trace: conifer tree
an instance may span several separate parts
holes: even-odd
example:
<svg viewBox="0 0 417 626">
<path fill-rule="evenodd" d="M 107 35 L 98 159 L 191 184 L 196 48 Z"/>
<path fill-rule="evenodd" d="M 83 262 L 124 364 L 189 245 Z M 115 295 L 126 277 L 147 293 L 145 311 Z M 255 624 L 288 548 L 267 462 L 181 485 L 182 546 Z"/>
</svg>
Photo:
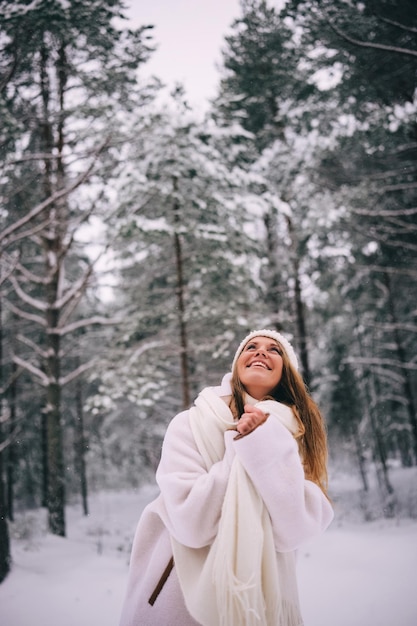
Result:
<svg viewBox="0 0 417 626">
<path fill-rule="evenodd" d="M 117 161 L 111 153 L 112 142 L 117 143 L 112 122 L 118 115 L 142 104 L 146 94 L 138 88 L 136 69 L 148 58 L 147 28 L 132 31 L 116 26 L 116 18 L 122 19 L 123 3 L 112 0 L 98 3 L 92 0 L 83 3 L 73 0 L 64 4 L 53 0 L 43 0 L 37 3 L 1 3 L 0 29 L 2 34 L 1 64 L 7 85 L 2 94 L 2 109 L 7 111 L 9 123 L 4 136 L 4 145 L 13 156 L 6 162 L 3 179 L 9 193 L 8 213 L 1 243 L 13 250 L 16 239 L 22 238 L 19 262 L 9 279 L 18 302 L 9 301 L 9 306 L 20 319 L 29 321 L 38 328 L 40 338 L 25 337 L 24 344 L 31 350 L 14 354 L 14 361 L 37 380 L 45 391 L 44 407 L 47 423 L 49 528 L 54 534 L 65 535 L 65 478 L 63 450 L 62 388 L 88 367 L 86 360 L 76 369 L 69 369 L 70 361 L 63 358 L 65 341 L 77 329 L 105 321 L 98 316 L 77 320 L 77 308 L 91 281 L 93 266 L 89 262 L 86 266 L 77 254 L 77 232 L 97 208 L 105 187 L 106 167 L 115 168 Z M 17 164 L 31 163 L 32 172 L 22 180 L 17 190 L 24 202 L 18 205 L 14 184 Z M 82 192 L 82 184 L 94 179 L 96 194 Z"/>
</svg>

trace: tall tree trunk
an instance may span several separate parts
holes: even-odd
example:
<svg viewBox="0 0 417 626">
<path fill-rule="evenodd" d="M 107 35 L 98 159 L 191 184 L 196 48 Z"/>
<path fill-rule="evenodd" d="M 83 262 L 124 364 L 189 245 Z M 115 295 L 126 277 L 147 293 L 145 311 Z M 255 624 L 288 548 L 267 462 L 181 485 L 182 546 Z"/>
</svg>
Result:
<svg viewBox="0 0 417 626">
<path fill-rule="evenodd" d="M 379 392 L 376 387 L 377 382 L 374 378 L 371 384 L 371 397 L 370 420 L 374 441 L 374 456 L 378 468 L 378 464 L 381 470 L 377 472 L 383 499 L 383 509 L 386 517 L 392 517 L 395 515 L 396 503 L 395 492 L 390 480 L 385 446 L 382 434 L 375 413 L 375 409 L 378 405 L 377 397 Z"/>
<path fill-rule="evenodd" d="M 304 303 L 302 298 L 302 294 L 300 277 L 299 260 L 297 246 L 297 241 L 293 223 L 290 216 L 286 214 L 286 218 L 291 244 L 291 256 L 293 268 L 294 280 L 294 299 L 298 345 L 303 377 L 306 384 L 309 385 L 311 381 L 311 373 L 309 363 L 309 359 L 307 343 L 307 335 Z"/>
<path fill-rule="evenodd" d="M 384 503 L 384 513 L 387 517 L 391 517 L 395 514 L 396 502 L 394 489 L 390 481 L 389 472 L 387 462 L 385 446 L 383 438 L 375 412 L 378 406 L 378 391 L 376 387 L 377 383 L 372 372 L 368 372 L 368 376 L 365 376 L 365 372 L 362 372 L 361 383 L 365 400 L 366 414 L 371 428 L 373 456 L 377 470 L 377 476 L 381 491 Z M 362 343 L 361 338 L 358 333 L 357 340 L 361 357 L 365 352 Z M 357 323 L 359 328 L 359 319 Z"/>
<path fill-rule="evenodd" d="M 48 506 L 48 474 L 49 476 L 48 467 L 48 442 L 47 421 L 47 417 L 45 409 L 43 409 L 41 415 L 41 452 L 42 474 L 41 497 L 41 506 L 47 508 Z"/>
<path fill-rule="evenodd" d="M 354 442 L 355 448 L 355 453 L 357 460 L 361 479 L 362 483 L 363 491 L 367 493 L 369 490 L 369 486 L 367 474 L 366 469 L 366 465 L 365 458 L 363 452 L 362 441 L 359 434 L 357 425 L 356 423 L 352 425 L 352 434 Z"/>
<path fill-rule="evenodd" d="M 61 536 L 65 536 L 65 483 L 63 453 L 63 437 L 61 419 L 61 399 L 59 351 L 59 334 L 49 334 L 50 352 L 47 369 L 49 381 L 47 388 L 47 412 L 48 472 L 48 516 L 49 528 L 52 533 Z M 51 330 L 57 326 L 53 325 L 47 327 Z"/>
<path fill-rule="evenodd" d="M 16 412 L 17 390 L 17 375 L 16 377 L 17 368 L 16 364 L 12 361 L 12 371 L 9 392 L 10 422 L 8 431 L 10 440 L 8 447 L 7 462 L 7 507 L 8 517 L 10 521 L 14 521 L 14 473 L 16 460 L 15 449 L 15 445 L 13 439 L 13 435 L 16 425 Z"/>
<path fill-rule="evenodd" d="M 7 520 L 7 514 L 5 500 L 5 494 L 3 478 L 3 461 L 4 451 L 0 449 L 0 584 L 10 571 L 11 562 L 10 543 Z M 3 441 L 2 430 L 2 426 L 0 422 L 0 445 Z"/>
<path fill-rule="evenodd" d="M 89 512 L 88 507 L 87 481 L 85 457 L 86 445 L 84 431 L 83 396 L 82 398 L 82 381 L 80 377 L 76 381 L 76 409 L 75 432 L 75 448 L 76 462 L 78 469 L 83 510 L 84 515 L 87 516 Z"/>
<path fill-rule="evenodd" d="M 62 250 L 64 237 L 66 230 L 67 214 L 66 199 L 62 198 L 49 208 L 49 228 L 43 239 L 45 261 L 46 291 L 47 308 L 46 313 L 46 372 L 48 380 L 46 391 L 47 456 L 48 476 L 48 516 L 49 528 L 52 533 L 61 536 L 65 536 L 65 483 L 63 449 L 63 437 L 61 413 L 61 364 L 59 324 L 60 310 L 57 304 L 61 291 L 63 276 L 63 265 Z M 56 71 L 60 115 L 58 121 L 56 142 L 57 156 L 55 160 L 47 157 L 44 161 L 44 190 L 46 198 L 54 190 L 59 191 L 64 185 L 64 167 L 62 157 L 62 152 L 64 145 L 64 94 L 66 81 L 65 62 L 65 47 L 61 45 Z M 48 71 L 48 53 L 44 45 L 41 55 L 40 77 L 41 81 L 41 94 L 43 106 L 43 142 L 46 155 L 53 155 L 55 145 L 51 122 L 50 105 L 50 75 Z"/>
<path fill-rule="evenodd" d="M 179 212 L 179 204 L 177 196 L 178 186 L 178 181 L 175 176 L 173 179 L 174 197 L 174 246 L 176 266 L 177 284 L 177 301 L 180 336 L 180 353 L 182 388 L 182 400 L 184 409 L 188 408 L 190 404 L 189 373 L 188 344 L 185 316 L 184 282 L 183 271 L 183 260 L 181 240 L 178 230 L 181 222 Z"/>
<path fill-rule="evenodd" d="M 264 223 L 266 231 L 266 239 L 268 256 L 269 278 L 269 283 L 267 293 L 267 299 L 268 305 L 272 314 L 273 323 L 277 331 L 282 331 L 281 317 L 281 313 L 283 305 L 283 300 L 280 287 L 281 283 L 278 261 L 278 245 L 277 234 L 278 230 L 276 210 L 272 207 L 270 211 L 265 213 L 264 218 Z"/>
<path fill-rule="evenodd" d="M 397 357 L 401 365 L 401 373 L 403 384 L 403 395 L 405 403 L 407 409 L 408 417 L 411 429 L 412 441 L 412 445 L 414 452 L 415 461 L 417 464 L 417 413 L 412 391 L 410 376 L 410 372 L 405 366 L 407 362 L 406 355 L 400 337 L 398 326 L 398 319 L 396 313 L 392 291 L 391 281 L 388 272 L 385 271 L 383 275 L 388 294 L 388 307 L 393 329 L 393 335 L 396 348 Z"/>
<path fill-rule="evenodd" d="M 4 409 L 4 398 L 3 389 L 5 382 L 3 356 L 3 327 L 2 304 L 2 295 L 0 290 L 0 391 L 0 480 L 0 582 L 2 582 L 9 572 L 11 563 L 10 543 L 7 519 L 7 514 L 5 498 L 5 492 L 3 479 L 4 451 L 1 444 L 3 444 L 2 420 Z M 1 273 L 1 265 L 0 270 Z M 1 288 L 1 280 L 0 285 Z"/>
</svg>

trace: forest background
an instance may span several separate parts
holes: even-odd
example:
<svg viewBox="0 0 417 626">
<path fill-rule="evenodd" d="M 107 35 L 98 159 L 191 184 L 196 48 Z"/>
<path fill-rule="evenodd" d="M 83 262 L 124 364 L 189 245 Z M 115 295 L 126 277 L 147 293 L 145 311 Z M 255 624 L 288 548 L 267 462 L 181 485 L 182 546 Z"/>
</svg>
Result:
<svg viewBox="0 0 417 626">
<path fill-rule="evenodd" d="M 136 487 L 154 475 L 167 422 L 207 385 L 217 384 L 229 367 L 239 340 L 254 327 L 274 327 L 291 337 L 299 355 L 303 377 L 327 419 L 331 468 L 344 463 L 361 477 L 358 506 L 364 517 L 417 515 L 417 503 L 398 497 L 390 477 L 391 467 L 414 467 L 417 462 L 417 297 L 417 126 L 416 121 L 417 17 L 413 0 L 289 1 L 279 10 L 263 0 L 244 0 L 225 40 L 218 92 L 203 118 L 192 110 L 180 85 L 164 98 L 159 78 L 145 78 L 143 71 L 154 49 L 151 25 L 130 30 L 121 0 L 0 0 L 0 258 L 0 384 L 1 392 L 0 473 L 0 582 L 10 569 L 10 526 L 19 509 L 46 507 L 50 533 L 66 536 L 65 504 L 79 499 L 88 515 L 88 491 Z M 378 507 L 370 506 L 370 474 L 378 480 Z"/>
</svg>

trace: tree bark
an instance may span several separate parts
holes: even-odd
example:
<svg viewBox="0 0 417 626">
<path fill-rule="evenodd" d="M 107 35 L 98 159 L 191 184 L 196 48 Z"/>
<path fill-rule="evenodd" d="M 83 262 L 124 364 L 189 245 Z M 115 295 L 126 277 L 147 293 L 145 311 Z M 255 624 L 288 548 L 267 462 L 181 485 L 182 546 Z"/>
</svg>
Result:
<svg viewBox="0 0 417 626">
<path fill-rule="evenodd" d="M 393 517 L 395 513 L 396 503 L 395 492 L 390 480 L 384 441 L 375 411 L 378 406 L 378 396 L 377 381 L 373 376 L 372 371 L 368 372 L 368 377 L 362 370 L 361 383 L 363 386 L 363 393 L 366 404 L 366 413 L 371 428 L 373 456 L 377 470 L 376 472 L 380 488 L 382 492 L 384 503 L 384 514 L 388 517 Z M 364 352 L 361 339 L 357 334 L 357 339 L 360 355 Z"/>
<path fill-rule="evenodd" d="M 365 458 L 362 452 L 362 441 L 359 435 L 357 425 L 352 423 L 352 433 L 355 446 L 355 452 L 358 464 L 361 479 L 364 493 L 365 492 L 366 494 L 369 490 L 369 486 L 367 474 L 366 469 Z"/>
<path fill-rule="evenodd" d="M 10 421 L 8 430 L 10 439 L 7 451 L 7 469 L 6 473 L 7 477 L 7 513 L 10 521 L 14 521 L 14 474 L 16 458 L 15 451 L 15 447 L 13 439 L 13 434 L 15 430 L 16 424 L 17 389 L 17 378 L 16 374 L 17 366 L 13 361 L 12 366 L 12 373 L 9 391 L 9 395 Z"/>
<path fill-rule="evenodd" d="M 270 212 L 266 212 L 264 216 L 264 223 L 266 231 L 266 239 L 268 256 L 269 276 L 269 282 L 267 296 L 268 303 L 271 310 L 276 330 L 281 331 L 283 326 L 280 322 L 281 312 L 283 304 L 280 292 L 280 276 L 278 262 L 278 250 L 277 233 L 278 229 L 276 212 L 272 207 Z"/>
<path fill-rule="evenodd" d="M 4 451 L 0 447 L 0 584 L 9 573 L 11 562 L 10 543 L 7 519 L 7 514 L 5 498 L 5 492 L 3 479 Z M 3 389 L 4 383 L 3 343 L 3 327 L 2 304 L 2 295 L 0 290 L 0 389 Z M 4 402 L 3 391 L 0 391 L 0 418 L 3 417 Z M 2 422 L 0 419 L 0 444 L 3 443 Z"/>
<path fill-rule="evenodd" d="M 85 455 L 86 451 L 86 444 L 84 432 L 84 419 L 83 408 L 82 383 L 80 376 L 76 381 L 76 408 L 75 431 L 75 451 L 79 476 L 82 501 L 83 512 L 86 517 L 89 513 L 88 506 L 88 498 L 87 481 Z"/>
<path fill-rule="evenodd" d="M 179 205 L 178 199 L 176 195 L 178 190 L 178 182 L 175 176 L 173 180 L 174 195 L 174 203 L 173 207 L 174 211 L 174 246 L 176 266 L 177 284 L 177 301 L 180 337 L 180 350 L 182 401 L 184 410 L 190 406 L 189 373 L 188 343 L 185 316 L 184 282 L 183 269 L 183 258 L 181 240 L 178 232 L 178 228 L 180 224 Z"/>
<path fill-rule="evenodd" d="M 413 452 L 414 450 L 415 463 L 417 463 L 417 413 L 412 391 L 410 376 L 410 372 L 404 367 L 400 369 L 403 382 L 403 394 L 404 398 L 411 430 Z M 393 330 L 393 335 L 398 359 L 400 363 L 405 365 L 407 361 L 406 356 L 400 337 L 398 326 L 398 321 L 394 304 L 391 282 L 388 272 L 384 272 L 383 275 L 388 294 L 388 304 L 389 314 L 391 318 Z"/>
<path fill-rule="evenodd" d="M 45 265 L 45 274 L 48 278 L 46 289 L 47 308 L 46 313 L 46 354 L 46 373 L 48 381 L 46 392 L 46 408 L 48 476 L 48 518 L 49 528 L 52 533 L 61 536 L 65 536 L 65 484 L 63 454 L 63 437 L 61 420 L 60 351 L 60 336 L 57 331 L 59 326 L 59 309 L 55 306 L 59 296 L 63 260 L 61 255 L 62 237 L 64 229 L 64 215 L 65 199 L 54 203 L 49 209 L 49 226 L 43 238 Z M 40 72 L 43 109 L 43 122 L 42 129 L 43 147 L 45 154 L 53 154 L 54 141 L 49 112 L 50 88 L 48 69 L 48 54 L 44 46 L 41 52 L 41 63 Z M 43 181 L 45 197 L 51 196 L 53 190 L 52 175 L 52 159 L 45 159 Z M 56 174 L 58 190 L 64 186 L 61 153 L 56 164 Z M 58 75 L 60 108 L 62 113 L 62 92 L 61 77 Z M 58 136 L 62 151 L 62 127 Z"/>
<path fill-rule="evenodd" d="M 291 244 L 291 254 L 293 267 L 294 283 L 294 299 L 298 345 L 303 377 L 307 387 L 311 381 L 311 373 L 309 363 L 309 357 L 307 343 L 307 334 L 305 316 L 305 309 L 303 300 L 301 287 L 299 261 L 296 238 L 293 223 L 290 217 L 287 214 L 286 218 Z"/>
<path fill-rule="evenodd" d="M 47 509 L 48 503 L 48 478 L 49 474 L 48 467 L 48 445 L 47 422 L 47 417 L 44 409 L 41 415 L 41 451 L 42 473 L 41 500 L 41 505 Z"/>
</svg>

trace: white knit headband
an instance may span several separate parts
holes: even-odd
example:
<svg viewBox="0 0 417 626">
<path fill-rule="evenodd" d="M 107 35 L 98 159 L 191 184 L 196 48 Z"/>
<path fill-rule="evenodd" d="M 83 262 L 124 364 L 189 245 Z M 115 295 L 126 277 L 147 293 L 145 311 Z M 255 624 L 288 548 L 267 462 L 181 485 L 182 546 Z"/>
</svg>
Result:
<svg viewBox="0 0 417 626">
<path fill-rule="evenodd" d="M 274 330 L 263 329 L 261 330 L 255 330 L 251 332 L 243 339 L 238 348 L 235 354 L 232 365 L 232 370 L 233 372 L 237 360 L 244 348 L 248 341 L 258 336 L 267 337 L 271 338 L 279 342 L 284 349 L 293 367 L 298 370 L 298 360 L 293 348 L 290 342 L 282 335 L 278 332 Z"/>
</svg>

